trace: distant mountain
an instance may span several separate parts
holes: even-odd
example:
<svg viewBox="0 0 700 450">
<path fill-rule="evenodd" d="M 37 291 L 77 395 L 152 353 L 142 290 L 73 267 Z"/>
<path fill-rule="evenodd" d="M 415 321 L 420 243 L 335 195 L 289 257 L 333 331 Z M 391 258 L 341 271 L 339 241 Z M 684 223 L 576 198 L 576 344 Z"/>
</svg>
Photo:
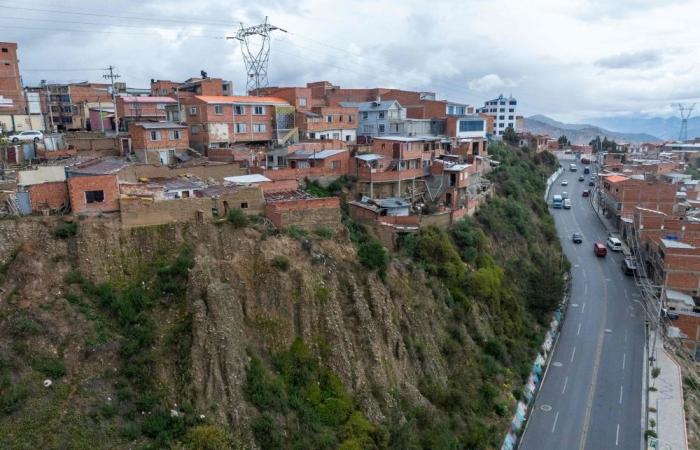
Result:
<svg viewBox="0 0 700 450">
<path fill-rule="evenodd" d="M 656 142 L 664 140 L 649 134 L 643 133 L 628 133 L 612 131 L 594 125 L 584 124 L 569 124 L 557 121 L 546 116 L 540 115 L 535 115 L 524 119 L 524 129 L 530 132 L 540 134 L 547 134 L 552 137 L 557 138 L 562 135 L 566 135 L 572 144 L 583 145 L 587 144 L 597 136 L 603 137 L 620 142 L 638 143 L 649 142 Z"/>
<path fill-rule="evenodd" d="M 590 120 L 595 125 L 620 132 L 645 132 L 666 140 L 678 140 L 681 123 L 680 117 L 669 117 L 665 118 L 657 117 L 608 117 L 606 118 L 598 118 Z M 688 138 L 700 137 L 700 116 L 689 118 L 688 125 Z"/>
</svg>

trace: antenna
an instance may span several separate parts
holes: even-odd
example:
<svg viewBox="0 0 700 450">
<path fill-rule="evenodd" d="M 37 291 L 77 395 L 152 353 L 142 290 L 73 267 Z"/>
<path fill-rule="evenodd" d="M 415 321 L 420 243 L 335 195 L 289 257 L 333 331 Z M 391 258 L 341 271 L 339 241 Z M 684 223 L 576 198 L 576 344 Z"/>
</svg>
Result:
<svg viewBox="0 0 700 450">
<path fill-rule="evenodd" d="M 689 104 L 680 104 L 680 103 L 676 105 L 679 110 L 681 118 L 681 126 L 679 134 L 679 141 L 683 142 L 687 140 L 687 129 L 688 121 L 696 104 L 695 103 Z"/>
<path fill-rule="evenodd" d="M 266 16 L 265 23 L 249 27 L 244 27 L 242 23 L 240 28 L 235 36 L 226 38 L 239 40 L 247 74 L 246 89 L 248 93 L 255 91 L 256 95 L 260 95 L 259 89 L 268 86 L 267 72 L 270 50 L 270 31 L 280 30 L 286 33 L 287 31 L 268 23 L 268 19 Z"/>
</svg>

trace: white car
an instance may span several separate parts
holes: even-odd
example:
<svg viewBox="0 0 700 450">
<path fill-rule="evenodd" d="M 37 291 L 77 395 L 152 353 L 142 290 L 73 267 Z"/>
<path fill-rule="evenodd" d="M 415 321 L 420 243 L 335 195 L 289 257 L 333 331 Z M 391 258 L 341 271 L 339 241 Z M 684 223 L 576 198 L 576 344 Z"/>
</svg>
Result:
<svg viewBox="0 0 700 450">
<path fill-rule="evenodd" d="M 562 186 L 567 186 L 568 184 L 568 180 L 563 180 L 561 183 Z"/>
<path fill-rule="evenodd" d="M 8 136 L 8 141 L 13 143 L 22 142 L 38 142 L 43 140 L 43 133 L 40 131 L 29 130 L 27 131 L 23 131 L 19 133 Z"/>
</svg>

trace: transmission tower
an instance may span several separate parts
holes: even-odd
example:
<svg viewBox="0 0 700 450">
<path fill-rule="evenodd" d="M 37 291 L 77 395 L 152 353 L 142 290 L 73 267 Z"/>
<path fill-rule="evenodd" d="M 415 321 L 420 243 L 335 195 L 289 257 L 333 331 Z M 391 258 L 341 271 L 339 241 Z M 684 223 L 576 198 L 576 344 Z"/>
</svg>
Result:
<svg viewBox="0 0 700 450">
<path fill-rule="evenodd" d="M 255 91 L 257 96 L 260 94 L 259 89 L 268 86 L 267 71 L 270 52 L 270 32 L 277 30 L 285 32 L 287 31 L 268 23 L 268 19 L 266 16 L 265 23 L 249 27 L 244 27 L 242 23 L 240 28 L 235 36 L 226 38 L 240 41 L 241 49 L 247 74 L 246 89 L 248 93 Z"/>
<path fill-rule="evenodd" d="M 695 106 L 695 103 L 691 104 L 678 104 L 677 106 L 679 110 L 681 118 L 681 126 L 679 134 L 679 141 L 683 142 L 687 140 L 687 130 L 688 120 L 690 117 Z"/>
</svg>

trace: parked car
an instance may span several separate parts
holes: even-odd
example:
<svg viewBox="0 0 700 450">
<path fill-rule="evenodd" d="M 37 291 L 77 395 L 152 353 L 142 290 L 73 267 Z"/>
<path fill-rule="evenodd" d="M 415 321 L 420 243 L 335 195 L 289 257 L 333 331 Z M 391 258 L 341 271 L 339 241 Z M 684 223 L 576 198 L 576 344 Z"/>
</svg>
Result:
<svg viewBox="0 0 700 450">
<path fill-rule="evenodd" d="M 578 244 L 582 243 L 583 239 L 583 237 L 581 233 L 575 232 L 574 234 L 573 232 L 572 239 L 573 243 Z"/>
<path fill-rule="evenodd" d="M 599 257 L 605 257 L 607 253 L 607 250 L 605 246 L 602 242 L 595 242 L 593 247 L 595 255 Z"/>
<path fill-rule="evenodd" d="M 636 260 L 632 257 L 627 257 L 623 259 L 621 268 L 625 274 L 630 276 L 635 274 L 637 267 Z"/>
<path fill-rule="evenodd" d="M 8 140 L 13 143 L 22 142 L 37 142 L 43 139 L 43 134 L 41 131 L 27 130 L 28 131 L 23 131 L 19 133 L 8 136 Z"/>
<path fill-rule="evenodd" d="M 582 197 L 589 197 L 590 195 L 590 190 L 586 190 L 588 189 L 582 191 Z"/>
<path fill-rule="evenodd" d="M 562 182 L 561 180 L 561 185 L 563 186 L 567 186 L 568 184 L 568 180 L 563 180 Z"/>
<path fill-rule="evenodd" d="M 582 176 L 580 176 L 578 179 L 579 182 L 582 182 L 586 179 Z"/>
<path fill-rule="evenodd" d="M 618 238 L 614 237 L 608 237 L 606 243 L 610 250 L 617 252 L 622 251 L 622 243 Z"/>
</svg>

